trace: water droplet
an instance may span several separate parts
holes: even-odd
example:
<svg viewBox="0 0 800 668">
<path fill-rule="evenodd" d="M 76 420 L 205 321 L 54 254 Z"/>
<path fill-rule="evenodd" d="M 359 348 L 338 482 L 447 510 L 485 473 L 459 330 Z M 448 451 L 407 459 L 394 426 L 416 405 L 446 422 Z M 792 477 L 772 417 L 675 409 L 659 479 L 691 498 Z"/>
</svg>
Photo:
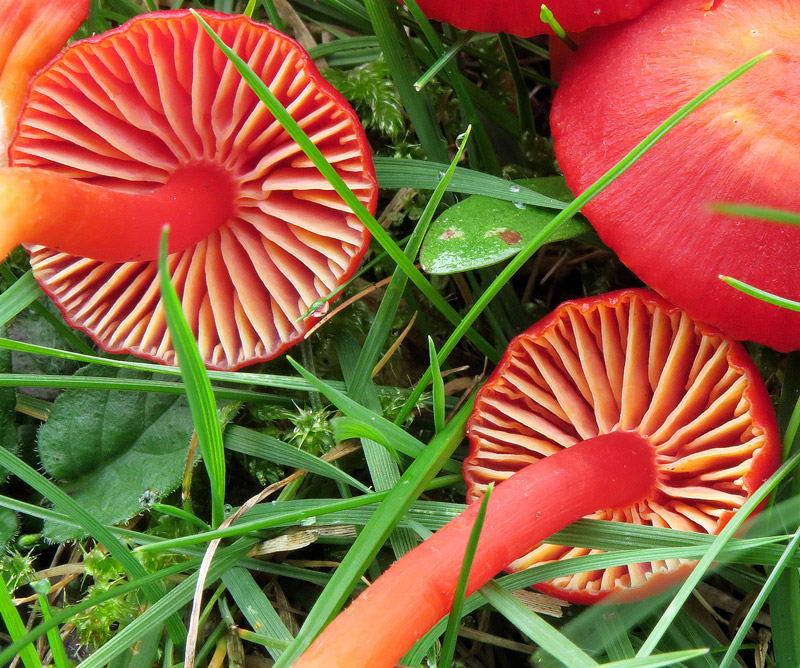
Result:
<svg viewBox="0 0 800 668">
<path fill-rule="evenodd" d="M 317 518 L 314 516 L 312 516 L 307 518 L 300 521 L 300 525 L 303 526 L 311 526 L 317 523 Z"/>
<path fill-rule="evenodd" d="M 519 193 L 520 189 L 519 185 L 515 184 L 513 184 L 509 186 L 509 191 L 513 193 Z"/>
<path fill-rule="evenodd" d="M 524 203 L 516 201 L 514 201 L 513 204 L 516 208 L 523 210 L 527 207 L 526 206 Z"/>
<path fill-rule="evenodd" d="M 446 173 L 447 172 L 439 170 L 441 171 L 438 171 L 438 176 L 441 180 L 442 179 L 446 176 Z"/>
</svg>

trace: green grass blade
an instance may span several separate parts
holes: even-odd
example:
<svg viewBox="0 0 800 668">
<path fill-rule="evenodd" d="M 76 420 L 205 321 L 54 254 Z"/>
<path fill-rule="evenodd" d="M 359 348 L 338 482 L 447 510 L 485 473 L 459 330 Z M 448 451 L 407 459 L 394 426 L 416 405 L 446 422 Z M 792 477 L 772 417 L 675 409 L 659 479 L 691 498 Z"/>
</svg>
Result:
<svg viewBox="0 0 800 668">
<path fill-rule="evenodd" d="M 740 626 L 718 668 L 726 668 L 734 663 L 736 655 L 753 623 L 770 593 L 779 581 L 783 572 L 787 565 L 790 558 L 795 552 L 800 542 L 800 529 L 798 529 L 790 542 L 786 547 L 780 559 L 769 575 L 763 587 L 751 604 L 748 612 L 742 620 Z M 785 610 L 781 609 L 779 614 L 783 614 Z M 800 633 L 800 630 L 795 630 L 795 633 Z"/>
<path fill-rule="evenodd" d="M 772 304 L 791 311 L 800 311 L 800 302 L 794 301 L 757 288 L 735 278 L 730 276 L 720 275 L 719 279 L 743 293 L 765 302 Z"/>
<path fill-rule="evenodd" d="M 402 452 L 415 456 L 423 451 L 426 446 L 418 440 L 396 425 L 366 408 L 324 382 L 314 377 L 301 367 L 289 356 L 288 361 L 313 385 L 332 403 L 347 416 L 354 418 L 377 429 L 385 441 L 392 443 L 393 447 Z M 444 469 L 451 472 L 461 472 L 461 466 L 455 462 L 446 462 Z"/>
<path fill-rule="evenodd" d="M 664 666 L 674 666 L 684 662 L 708 653 L 708 649 L 704 648 L 678 651 L 658 655 L 641 659 L 631 659 L 603 664 L 605 668 L 660 668 Z"/>
<path fill-rule="evenodd" d="M 493 607 L 499 611 L 523 633 L 530 637 L 534 642 L 568 668 L 582 668 L 599 665 L 593 659 L 577 646 L 547 623 L 538 615 L 528 608 L 510 593 L 493 581 L 488 583 L 481 588 L 481 594 Z"/>
<path fill-rule="evenodd" d="M 766 481 L 752 494 L 715 538 L 713 542 L 679 590 L 638 652 L 637 657 L 649 656 L 654 650 L 696 585 L 706 573 L 726 544 L 742 526 L 750 515 L 766 497 L 800 462 L 800 452 L 787 461 Z"/>
<path fill-rule="evenodd" d="M 238 452 L 270 461 L 278 464 L 312 472 L 339 481 L 346 485 L 351 486 L 365 493 L 369 493 L 369 489 L 365 485 L 334 465 L 310 453 L 265 434 L 236 425 L 231 425 L 225 430 L 224 443 L 226 448 Z"/>
<path fill-rule="evenodd" d="M 463 317 L 439 352 L 439 359 L 442 364 L 478 317 L 497 294 L 541 246 L 558 226 L 572 217 L 584 206 L 628 169 L 658 141 L 680 122 L 720 90 L 744 74 L 773 52 L 769 51 L 754 57 L 715 83 L 682 107 L 651 132 L 617 163 L 570 203 L 535 237 L 515 256 L 509 262 L 477 300 L 471 309 Z M 429 370 L 419 382 L 396 419 L 397 424 L 401 423 L 409 416 L 414 405 L 431 379 Z"/>
<path fill-rule="evenodd" d="M 414 85 L 421 73 L 418 67 L 409 57 L 412 52 L 410 41 L 403 27 L 398 20 L 398 6 L 395 0 L 364 0 L 364 5 L 395 85 L 412 124 L 429 159 L 439 162 L 447 162 L 447 147 L 432 103 L 425 91 L 419 92 Z"/>
<path fill-rule="evenodd" d="M 373 323 L 368 332 L 352 375 L 353 379 L 349 386 L 352 392 L 360 392 L 362 385 L 368 386 L 372 384 L 371 373 L 392 327 L 393 322 L 407 285 L 408 279 L 405 273 L 398 267 L 394 272 L 382 299 Z M 405 256 L 412 261 L 416 258 L 432 220 L 466 147 L 470 132 L 468 128 L 453 160 L 436 183 L 434 190 L 404 250 Z"/>
<path fill-rule="evenodd" d="M 10 593 L 1 576 L 0 579 L 0 617 L 2 617 L 6 630 L 13 641 L 18 641 L 21 637 L 25 635 L 26 630 L 25 626 L 13 601 Z M 19 649 L 19 655 L 25 667 L 26 668 L 42 668 L 36 650 L 32 644 L 27 644 Z"/>
<path fill-rule="evenodd" d="M 246 570 L 241 568 L 234 568 L 222 575 L 222 580 L 242 613 L 253 628 L 260 632 L 288 643 L 293 639 L 291 634 L 260 587 Z M 278 658 L 282 652 L 275 648 L 267 648 L 274 660 Z"/>
<path fill-rule="evenodd" d="M 480 508 L 469 536 L 462 565 L 454 592 L 453 603 L 448 618 L 440 655 L 440 667 L 445 668 L 451 668 L 458 636 L 458 630 L 461 618 L 471 567 L 473 563 L 493 486 L 491 483 L 482 498 Z"/>
<path fill-rule="evenodd" d="M 88 658 L 79 664 L 79 668 L 103 668 L 111 660 L 128 649 L 148 633 L 162 624 L 164 619 L 174 614 L 185 606 L 192 600 L 197 580 L 196 571 L 177 586 L 159 599 L 127 626 L 123 628 L 109 641 L 97 650 Z M 205 580 L 208 587 L 221 577 L 223 573 L 232 568 L 254 545 L 255 540 L 241 540 L 228 548 L 218 551 Z"/>
<path fill-rule="evenodd" d="M 403 474 L 399 483 L 387 496 L 353 544 L 308 615 L 302 628 L 290 647 L 276 664 L 274 668 L 285 668 L 292 665 L 313 639 L 340 608 L 398 521 L 449 457 L 453 450 L 463 438 L 465 423 L 472 409 L 473 401 L 468 401 L 448 424 L 445 430 L 435 436 L 427 447 Z"/>
<path fill-rule="evenodd" d="M 0 325 L 4 325 L 43 294 L 33 275 L 32 270 L 29 270 L 0 295 Z"/>
<path fill-rule="evenodd" d="M 167 324 L 181 371 L 200 449 L 211 487 L 212 513 L 212 524 L 217 527 L 224 520 L 225 478 L 225 458 L 222 434 L 213 391 L 196 343 L 185 317 L 176 291 L 171 282 L 167 260 L 167 249 L 168 229 L 162 235 L 158 264 L 160 286 Z"/>
<path fill-rule="evenodd" d="M 432 377 L 432 387 L 433 407 L 434 425 L 436 434 L 443 429 L 445 422 L 445 411 L 444 400 L 445 396 L 444 383 L 434 343 L 432 339 L 428 336 L 428 341 L 430 361 L 430 366 Z"/>
<path fill-rule="evenodd" d="M 456 325 L 462 317 L 449 304 L 405 255 L 389 235 L 380 225 L 345 183 L 341 177 L 271 91 L 242 59 L 220 39 L 202 18 L 195 13 L 197 19 L 219 47 L 231 61 L 247 83 L 271 113 L 312 162 L 375 239 L 431 303 L 449 320 Z M 467 328 L 467 337 L 484 355 L 494 360 L 498 359 L 497 353 L 491 345 L 471 328 Z M 440 161 L 447 160 L 446 150 L 442 156 L 431 156 Z M 385 0 L 370 0 L 367 5 L 383 2 Z M 420 132 L 420 126 L 415 124 L 415 128 Z"/>
<path fill-rule="evenodd" d="M 0 465 L 29 485 L 74 521 L 88 534 L 104 546 L 111 556 L 115 558 L 132 579 L 147 577 L 147 573 L 143 566 L 125 546 L 105 527 L 64 492 L 42 475 L 20 460 L 4 448 L 0 448 Z M 178 617 L 171 615 L 166 618 L 167 627 L 174 644 L 179 645 L 185 641 L 186 629 Z M 156 604 L 163 596 L 163 589 L 155 583 L 149 582 L 142 587 L 143 593 L 151 604 Z"/>
<path fill-rule="evenodd" d="M 778 223 L 796 225 L 800 225 L 800 213 L 784 210 L 727 202 L 712 203 L 710 207 L 713 212 L 722 214 L 768 221 Z"/>
<path fill-rule="evenodd" d="M 565 202 L 548 197 L 526 187 L 501 178 L 462 167 L 456 167 L 453 171 L 453 175 L 446 186 L 446 191 L 474 195 L 482 195 L 506 201 L 516 202 L 560 211 L 567 206 Z M 380 186 L 389 189 L 397 189 L 405 187 L 426 190 L 434 190 L 444 177 L 448 168 L 447 164 L 426 161 L 395 158 L 375 157 L 373 161 Z"/>
</svg>

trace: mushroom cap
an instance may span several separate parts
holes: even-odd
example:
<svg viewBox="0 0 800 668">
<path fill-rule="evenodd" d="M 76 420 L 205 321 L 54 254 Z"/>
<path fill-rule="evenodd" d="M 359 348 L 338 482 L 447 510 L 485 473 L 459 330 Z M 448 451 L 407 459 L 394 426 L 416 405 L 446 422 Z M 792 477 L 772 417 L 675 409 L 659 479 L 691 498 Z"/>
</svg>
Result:
<svg viewBox="0 0 800 668">
<path fill-rule="evenodd" d="M 539 18 L 542 1 L 518 0 L 506 0 L 502 2 L 489 2 L 477 0 L 418 0 L 418 5 L 427 17 L 446 22 L 460 29 L 495 33 L 504 32 L 524 37 L 548 33 L 548 28 Z M 590 2 L 576 2 L 572 0 L 551 0 L 546 3 L 561 26 L 568 32 L 579 32 L 595 26 L 601 26 L 633 18 L 657 0 L 594 0 Z"/>
<path fill-rule="evenodd" d="M 67 40 L 87 17 L 90 4 L 89 0 L 49 0 L 45 3 L 40 0 L 6 0 L 0 3 L 0 25 L 2 29 L 0 36 L 0 143 L 1 163 L 5 164 L 7 147 L 21 107 L 30 78 L 63 48 Z"/>
<path fill-rule="evenodd" d="M 180 170 L 193 169 L 228 174 L 236 188 L 232 216 L 203 240 L 168 257 L 169 271 L 208 368 L 227 370 L 273 358 L 302 338 L 315 319 L 299 320 L 313 302 L 336 290 L 355 270 L 369 243 L 369 233 L 261 102 L 188 10 L 144 14 L 109 32 L 74 43 L 34 78 L 10 151 L 12 166 L 38 168 L 127 193 L 151 193 Z M 244 17 L 203 11 L 202 16 L 272 90 L 367 208 L 374 212 L 378 188 L 367 142 L 358 117 L 339 93 L 323 79 L 307 54 L 293 39 Z M 106 262 L 32 246 L 31 263 L 38 281 L 60 308 L 69 324 L 88 333 L 103 349 L 173 364 L 174 357 L 158 286 L 156 261 Z"/>
<path fill-rule="evenodd" d="M 774 410 L 757 370 L 742 346 L 717 330 L 697 322 L 650 290 L 633 289 L 567 302 L 511 342 L 501 362 L 479 392 L 467 430 L 471 446 L 464 467 L 469 502 L 481 497 L 489 483 L 502 481 L 533 462 L 589 438 L 618 431 L 636 434 L 651 445 L 656 468 L 656 484 L 652 496 L 628 507 L 599 509 L 590 518 L 717 534 L 743 502 L 779 466 L 780 440 Z M 572 575 L 535 586 L 543 592 L 578 603 L 594 603 L 614 592 L 625 599 L 649 595 L 684 577 L 695 561 L 678 559 L 612 568 Z M 589 554 L 597 551 L 541 543 L 508 567 L 515 572 L 539 563 Z"/>
<path fill-rule="evenodd" d="M 664 0 L 624 26 L 608 26 L 591 35 L 568 64 L 554 101 L 550 120 L 557 159 L 570 187 L 576 194 L 584 191 L 647 134 L 688 101 L 747 60 L 770 49 L 775 51 L 751 70 L 721 90 L 675 127 L 620 177 L 582 209 L 602 238 L 643 281 L 698 319 L 719 327 L 735 338 L 760 342 L 782 351 L 800 349 L 800 315 L 742 294 L 717 278 L 722 273 L 786 298 L 800 300 L 796 261 L 800 250 L 800 228 L 719 214 L 710 209 L 711 202 L 728 201 L 800 211 L 800 21 L 800 3 L 783 0 L 718 1 L 706 12 L 696 0 Z"/>
</svg>

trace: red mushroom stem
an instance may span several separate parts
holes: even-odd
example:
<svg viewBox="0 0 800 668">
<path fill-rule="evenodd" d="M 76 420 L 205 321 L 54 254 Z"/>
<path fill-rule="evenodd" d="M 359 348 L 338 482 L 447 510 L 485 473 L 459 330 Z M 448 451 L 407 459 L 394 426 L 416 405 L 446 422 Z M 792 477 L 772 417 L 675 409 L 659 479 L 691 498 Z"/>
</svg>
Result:
<svg viewBox="0 0 800 668">
<path fill-rule="evenodd" d="M 492 494 L 469 578 L 467 595 L 474 592 L 534 545 L 570 523 L 600 508 L 615 508 L 635 503 L 652 492 L 657 477 L 653 449 L 643 438 L 633 433 L 619 431 L 588 439 L 528 466 L 497 486 Z M 481 502 L 477 501 L 430 538 L 396 562 L 331 623 L 294 665 L 294 668 L 378 668 L 394 666 L 419 638 L 450 610 L 464 553 Z"/>
<path fill-rule="evenodd" d="M 43 245 L 55 250 L 109 262 L 152 260 L 158 257 L 159 237 L 164 224 L 170 224 L 170 253 L 193 246 L 230 219 L 234 209 L 234 185 L 230 176 L 224 169 L 211 165 L 195 164 L 181 167 L 162 185 L 147 193 L 130 193 L 95 185 L 45 170 L 26 168 L 0 168 L 0 261 L 19 243 Z"/>
</svg>

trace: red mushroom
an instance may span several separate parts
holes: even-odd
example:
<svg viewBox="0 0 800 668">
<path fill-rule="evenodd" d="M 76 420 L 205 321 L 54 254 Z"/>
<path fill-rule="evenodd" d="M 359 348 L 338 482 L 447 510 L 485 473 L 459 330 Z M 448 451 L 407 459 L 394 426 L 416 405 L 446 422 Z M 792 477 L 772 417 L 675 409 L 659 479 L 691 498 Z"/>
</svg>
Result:
<svg viewBox="0 0 800 668">
<path fill-rule="evenodd" d="M 0 122 L 0 162 L 5 164 L 7 147 L 23 102 L 29 81 L 34 74 L 62 49 L 67 40 L 87 17 L 89 10 L 89 0 L 52 0 L 45 2 L 38 0 L 6 0 L 0 4 L 0 25 L 2 29 L 0 36 L 0 111 L 2 115 Z"/>
<path fill-rule="evenodd" d="M 429 18 L 447 22 L 460 29 L 494 33 L 505 32 L 524 37 L 548 33 L 547 27 L 540 19 L 541 1 L 519 0 L 508 0 L 504 2 L 489 2 L 478 0 L 418 0 L 419 7 Z M 581 32 L 591 27 L 606 25 L 634 17 L 656 0 L 594 0 L 590 2 L 576 2 L 572 0 L 550 0 L 546 4 L 566 32 Z"/>
<path fill-rule="evenodd" d="M 174 359 L 156 278 L 157 242 L 163 223 L 171 224 L 169 270 L 207 366 L 228 370 L 274 357 L 301 338 L 311 322 L 300 318 L 313 302 L 335 290 L 353 272 L 368 246 L 369 234 L 243 80 L 188 10 L 141 15 L 113 31 L 75 43 L 34 78 L 9 154 L 13 166 L 0 173 L 4 223 L 0 249 L 6 252 L 20 241 L 29 245 L 35 276 L 72 325 L 88 333 L 102 348 L 171 363 Z M 201 12 L 214 29 L 265 81 L 364 204 L 374 211 L 377 188 L 369 150 L 360 122 L 348 104 L 321 76 L 306 53 L 290 38 L 241 16 Z"/>
<path fill-rule="evenodd" d="M 536 545 L 563 526 L 593 511 L 592 517 L 716 534 L 741 504 L 779 465 L 780 440 L 772 405 L 758 373 L 741 346 L 713 328 L 698 323 L 648 290 L 628 290 L 566 303 L 512 342 L 500 364 L 480 391 L 468 427 L 472 448 L 463 468 L 473 500 L 490 481 L 501 481 L 492 493 L 469 581 L 468 594 L 505 567 L 522 568 L 538 561 L 569 557 L 586 551 Z M 298 668 L 378 668 L 393 666 L 420 636 L 449 611 L 466 543 L 479 505 L 476 501 L 461 515 L 393 565 L 329 625 L 294 666 Z M 617 590 L 632 596 L 654 592 L 686 574 L 692 563 L 678 560 L 636 565 L 568 577 L 542 587 L 551 593 L 580 602 L 594 602 Z"/>
<path fill-rule="evenodd" d="M 796 257 L 800 254 L 800 228 L 716 214 L 710 205 L 717 200 L 800 211 L 800 1 L 752 0 L 705 2 L 694 0 L 663 0 L 629 23 L 598 30 L 582 45 L 567 68 L 554 101 L 551 123 L 558 161 L 573 192 L 580 193 L 628 152 L 642 137 L 702 90 L 753 56 L 773 49 L 770 56 L 697 109 L 582 210 L 603 239 L 642 280 L 694 317 L 719 327 L 735 338 L 757 341 L 783 351 L 800 348 L 800 315 L 745 295 L 719 280 L 719 274 L 730 275 L 756 287 L 796 301 L 800 296 Z M 602 91 L 602 95 L 587 95 L 586 91 Z"/>
</svg>

